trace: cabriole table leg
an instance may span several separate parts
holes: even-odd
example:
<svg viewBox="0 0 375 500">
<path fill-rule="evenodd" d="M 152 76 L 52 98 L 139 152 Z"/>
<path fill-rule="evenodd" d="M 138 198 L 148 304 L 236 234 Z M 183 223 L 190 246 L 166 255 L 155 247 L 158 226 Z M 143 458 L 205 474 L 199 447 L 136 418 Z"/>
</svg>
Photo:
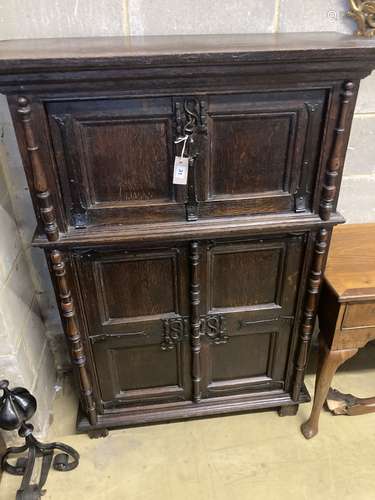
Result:
<svg viewBox="0 0 375 500">
<path fill-rule="evenodd" d="M 321 341 L 319 355 L 319 368 L 316 378 L 314 399 L 313 406 L 310 417 L 301 427 L 302 433 L 307 440 L 313 437 L 318 433 L 318 429 L 320 413 L 327 396 L 333 377 L 340 365 L 353 356 L 358 352 L 358 349 L 337 350 L 335 351 L 329 350 L 324 341 Z"/>
</svg>

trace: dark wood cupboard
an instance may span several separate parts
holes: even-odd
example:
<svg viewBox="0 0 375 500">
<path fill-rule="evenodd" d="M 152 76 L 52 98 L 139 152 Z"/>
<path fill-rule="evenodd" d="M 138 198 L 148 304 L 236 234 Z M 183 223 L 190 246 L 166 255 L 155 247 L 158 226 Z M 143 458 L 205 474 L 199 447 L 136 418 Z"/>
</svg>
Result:
<svg viewBox="0 0 375 500">
<path fill-rule="evenodd" d="M 344 221 L 335 209 L 359 81 L 375 67 L 375 43 L 337 34 L 292 35 L 117 38 L 3 42 L 0 58 L 0 90 L 7 95 L 38 220 L 35 244 L 45 249 L 72 358 L 80 400 L 78 428 L 94 434 L 111 427 L 275 407 L 282 415 L 293 414 L 309 397 L 303 383 L 321 281 L 332 227 Z M 173 184 L 175 157 L 181 157 L 184 150 L 188 171 L 186 184 Z"/>
</svg>

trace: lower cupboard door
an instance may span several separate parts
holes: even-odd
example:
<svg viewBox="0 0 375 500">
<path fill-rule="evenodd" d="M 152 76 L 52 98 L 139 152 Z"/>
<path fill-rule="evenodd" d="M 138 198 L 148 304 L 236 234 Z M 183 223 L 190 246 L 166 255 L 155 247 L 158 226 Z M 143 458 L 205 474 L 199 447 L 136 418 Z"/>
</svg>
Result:
<svg viewBox="0 0 375 500">
<path fill-rule="evenodd" d="M 225 397 L 245 397 L 257 393 L 274 391 L 287 392 L 286 381 L 295 322 L 294 316 L 305 252 L 305 237 L 297 236 L 266 237 L 262 240 L 228 241 L 208 244 L 204 251 L 201 305 L 204 313 L 201 340 L 201 359 L 202 373 L 201 392 L 202 398 Z"/>
<path fill-rule="evenodd" d="M 191 398 L 189 328 L 188 276 L 187 251 L 184 246 L 141 250 L 103 250 L 91 251 L 78 257 L 77 262 L 79 279 L 97 378 L 98 397 L 104 410 L 121 406 L 130 407 L 146 405 L 185 402 Z"/>
<path fill-rule="evenodd" d="M 284 383 L 286 363 L 288 358 L 288 349 L 290 333 L 290 326 L 288 321 L 281 320 L 254 327 L 246 325 L 240 327 L 239 331 L 234 330 L 232 321 L 228 321 L 224 328 L 229 333 L 227 342 L 218 343 L 208 340 L 202 340 L 203 373 L 202 398 L 208 398 L 224 396 L 249 395 L 256 393 L 273 391 L 284 392 L 285 385 Z"/>
<path fill-rule="evenodd" d="M 136 338 L 109 338 L 105 340 L 93 343 L 93 351 L 101 394 L 102 403 L 104 408 L 113 408 L 121 406 L 140 406 L 161 403 L 170 403 L 188 400 L 190 396 L 189 383 L 189 345 L 185 342 L 178 342 L 173 349 L 165 349 L 161 347 L 160 333 L 150 336 L 146 339 Z"/>
</svg>

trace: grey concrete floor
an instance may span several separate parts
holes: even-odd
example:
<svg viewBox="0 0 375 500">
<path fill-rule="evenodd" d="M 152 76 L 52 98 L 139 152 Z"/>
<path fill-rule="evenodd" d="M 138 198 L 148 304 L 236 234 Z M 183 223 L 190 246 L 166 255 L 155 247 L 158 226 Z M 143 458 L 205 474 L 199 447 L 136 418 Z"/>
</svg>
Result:
<svg viewBox="0 0 375 500">
<path fill-rule="evenodd" d="M 55 403 L 54 423 L 51 428 L 49 439 L 62 441 L 76 448 L 81 453 L 81 463 L 76 470 L 66 473 L 52 471 L 48 477 L 46 499 L 64 500 L 81 498 L 107 500 L 111 499 L 138 500 L 290 500 L 341 499 L 370 500 L 375 498 L 375 414 L 353 417 L 335 417 L 326 411 L 322 412 L 319 436 L 307 442 L 300 433 L 299 427 L 309 414 L 311 404 L 302 405 L 297 416 L 281 418 L 273 411 L 134 428 L 112 431 L 106 439 L 90 440 L 87 436 L 74 434 L 76 400 L 71 385 L 68 381 Z M 359 396 L 375 396 L 375 345 L 371 344 L 347 363 L 336 376 L 333 386 L 341 391 L 354 393 Z M 6 500 L 14 498 L 20 479 L 4 474 L 0 490 L 0 498 Z M 313 390 L 314 376 L 314 358 L 306 380 L 309 391 Z"/>
</svg>

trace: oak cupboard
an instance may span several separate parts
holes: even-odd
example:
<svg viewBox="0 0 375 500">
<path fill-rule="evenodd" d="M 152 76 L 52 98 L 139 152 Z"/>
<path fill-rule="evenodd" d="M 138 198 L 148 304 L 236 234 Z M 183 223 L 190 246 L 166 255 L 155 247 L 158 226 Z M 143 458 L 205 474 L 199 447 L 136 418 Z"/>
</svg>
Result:
<svg viewBox="0 0 375 500">
<path fill-rule="evenodd" d="M 69 39 L 0 42 L 0 90 L 7 95 L 38 221 L 34 244 L 45 249 L 73 362 L 80 402 L 77 428 L 98 436 L 111 427 L 276 407 L 282 415 L 295 414 L 300 403 L 310 400 L 303 383 L 321 281 L 333 226 L 344 221 L 335 210 L 359 82 L 375 68 L 375 42 L 332 33 L 308 34 Z M 175 158 L 183 157 L 188 174 L 186 184 L 173 184 Z"/>
</svg>

